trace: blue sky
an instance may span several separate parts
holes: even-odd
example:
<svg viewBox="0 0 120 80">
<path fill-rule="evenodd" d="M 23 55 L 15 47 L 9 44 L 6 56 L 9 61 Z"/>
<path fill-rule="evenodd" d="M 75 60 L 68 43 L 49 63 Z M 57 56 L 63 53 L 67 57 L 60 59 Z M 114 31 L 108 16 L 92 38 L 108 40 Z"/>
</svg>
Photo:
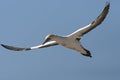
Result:
<svg viewBox="0 0 120 80">
<path fill-rule="evenodd" d="M 119 15 L 120 13 L 119 6 L 120 0 L 110 0 L 111 6 L 110 11 L 104 22 L 98 27 L 86 35 L 82 38 L 81 42 L 84 46 L 86 48 L 91 51 L 93 58 L 85 57 L 75 51 L 65 48 L 61 46 L 57 46 L 25 52 L 25 51 L 20 52 L 12 51 L 7 50 L 1 47 L 0 50 L 0 80 L 120 80 L 120 55 L 119 51 L 120 49 L 119 45 L 120 37 L 119 38 L 120 30 L 120 21 Z M 101 12 L 105 6 L 106 0 L 92 0 L 94 1 L 86 0 L 0 0 L 0 42 L 11 45 L 21 47 L 28 47 L 40 44 L 44 41 L 44 38 L 47 34 L 52 33 L 59 35 L 65 35 L 69 34 L 78 29 L 88 24 L 94 20 Z"/>
</svg>

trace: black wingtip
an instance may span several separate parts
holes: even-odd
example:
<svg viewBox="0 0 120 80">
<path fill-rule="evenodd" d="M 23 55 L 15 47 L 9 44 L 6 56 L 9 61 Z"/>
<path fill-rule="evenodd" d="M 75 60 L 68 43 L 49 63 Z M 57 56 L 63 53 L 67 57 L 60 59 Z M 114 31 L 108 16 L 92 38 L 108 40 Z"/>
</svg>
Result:
<svg viewBox="0 0 120 80">
<path fill-rule="evenodd" d="M 18 51 L 24 51 L 31 50 L 31 48 L 22 48 L 11 46 L 3 44 L 0 44 L 1 46 L 9 50 Z"/>
<path fill-rule="evenodd" d="M 110 2 L 108 0 L 105 5 L 105 6 L 104 10 L 108 9 L 109 11 L 110 6 Z"/>
<path fill-rule="evenodd" d="M 3 44 L 0 44 L 1 46 L 9 50 L 19 51 L 19 49 L 17 49 L 12 46 L 7 45 Z"/>
<path fill-rule="evenodd" d="M 110 1 L 107 1 L 106 3 L 106 7 L 110 7 Z"/>
<path fill-rule="evenodd" d="M 6 45 L 2 44 L 0 44 L 2 47 L 7 48 Z"/>
</svg>

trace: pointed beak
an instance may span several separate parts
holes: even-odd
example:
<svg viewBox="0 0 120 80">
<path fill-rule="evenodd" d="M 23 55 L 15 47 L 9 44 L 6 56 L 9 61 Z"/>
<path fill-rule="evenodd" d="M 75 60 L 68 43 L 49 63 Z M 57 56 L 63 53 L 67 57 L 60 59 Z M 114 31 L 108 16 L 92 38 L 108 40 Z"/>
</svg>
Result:
<svg viewBox="0 0 120 80">
<path fill-rule="evenodd" d="M 45 39 L 45 41 L 41 44 L 44 44 L 49 41 L 50 41 L 50 38 L 49 38 Z"/>
</svg>

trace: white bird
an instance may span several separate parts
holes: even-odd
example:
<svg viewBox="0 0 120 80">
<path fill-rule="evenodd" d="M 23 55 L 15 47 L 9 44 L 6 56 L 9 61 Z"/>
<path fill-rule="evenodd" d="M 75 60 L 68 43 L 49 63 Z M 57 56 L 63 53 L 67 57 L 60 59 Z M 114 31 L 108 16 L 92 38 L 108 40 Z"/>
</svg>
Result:
<svg viewBox="0 0 120 80">
<path fill-rule="evenodd" d="M 0 44 L 2 46 L 5 48 L 10 49 L 8 50 L 20 51 L 24 51 L 36 49 L 47 47 L 56 45 L 60 45 L 59 44 L 67 48 L 72 49 L 79 52 L 83 55 L 88 57 L 92 57 L 90 51 L 84 48 L 80 43 L 81 42 L 79 42 L 83 35 L 84 35 L 90 31 L 103 22 L 103 21 L 107 15 L 109 11 L 110 4 L 111 3 L 107 2 L 105 7 L 100 15 L 91 23 L 84 27 L 77 30 L 71 34 L 64 37 L 65 36 L 60 36 L 52 34 L 50 34 L 45 37 L 45 41 L 41 44 L 40 45 L 28 48 L 23 48 L 11 46 L 3 44 Z"/>
</svg>

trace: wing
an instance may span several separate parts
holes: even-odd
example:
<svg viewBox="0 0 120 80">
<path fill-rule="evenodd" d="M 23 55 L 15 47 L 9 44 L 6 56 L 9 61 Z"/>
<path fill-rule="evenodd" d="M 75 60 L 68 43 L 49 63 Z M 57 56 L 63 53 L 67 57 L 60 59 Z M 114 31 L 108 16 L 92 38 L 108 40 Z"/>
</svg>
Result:
<svg viewBox="0 0 120 80">
<path fill-rule="evenodd" d="M 109 11 L 110 4 L 111 3 L 107 2 L 105 7 L 102 12 L 93 22 L 86 26 L 82 28 L 81 28 L 69 35 L 68 36 L 68 37 L 72 37 L 76 39 L 77 38 L 79 38 L 90 31 L 96 27 L 101 24 L 107 15 Z"/>
<path fill-rule="evenodd" d="M 55 42 L 57 41 L 51 41 L 49 42 L 48 42 L 43 45 L 43 44 L 36 46 L 28 48 L 23 48 L 11 46 L 3 44 L 0 44 L 2 46 L 7 49 L 17 51 L 24 51 L 36 49 L 43 48 L 51 46 L 57 45 L 59 44 Z"/>
</svg>

